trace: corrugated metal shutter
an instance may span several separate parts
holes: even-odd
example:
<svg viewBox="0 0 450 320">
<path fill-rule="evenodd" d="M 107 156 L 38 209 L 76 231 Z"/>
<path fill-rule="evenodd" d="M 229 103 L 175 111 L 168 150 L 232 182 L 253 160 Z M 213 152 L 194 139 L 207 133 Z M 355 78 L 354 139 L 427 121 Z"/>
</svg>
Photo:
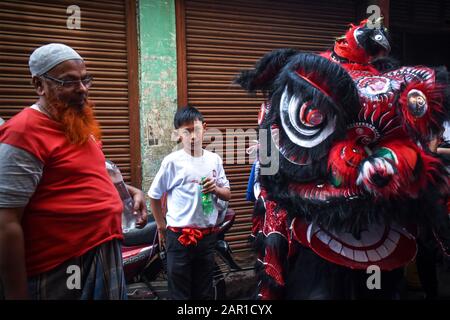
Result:
<svg viewBox="0 0 450 320">
<path fill-rule="evenodd" d="M 267 1 L 255 0 L 239 1 L 235 0 L 221 1 L 193 1 L 187 0 L 183 3 L 184 13 L 187 74 L 187 97 L 190 104 L 198 107 L 205 116 L 209 128 L 217 128 L 224 132 L 228 128 L 256 129 L 257 116 L 262 97 L 250 98 L 240 89 L 231 85 L 232 80 L 241 69 L 249 68 L 265 53 L 275 48 L 290 47 L 311 51 L 321 51 L 331 46 L 335 37 L 343 34 L 349 23 L 356 22 L 356 6 L 354 1 Z M 247 239 L 251 229 L 252 203 L 245 201 L 246 186 L 251 165 L 246 164 L 225 163 L 225 170 L 232 184 L 232 195 L 231 206 L 237 213 L 236 222 L 227 237 L 235 251 L 248 250 Z"/>
<path fill-rule="evenodd" d="M 391 55 L 400 60 L 403 65 L 415 65 L 422 64 L 432 66 L 443 65 L 450 66 L 450 42 L 448 41 L 450 34 L 450 2 L 447 0 L 415 0 L 411 1 L 403 0 L 390 1 L 390 25 L 389 25 L 392 47 Z M 426 48 L 426 50 L 421 50 L 421 48 Z"/>
<path fill-rule="evenodd" d="M 394 1 L 390 1 L 390 25 L 396 29 L 400 28 L 407 29 L 416 30 L 423 33 L 433 29 L 433 32 L 440 31 L 450 31 L 450 2 L 447 0 L 396 0 Z"/>
<path fill-rule="evenodd" d="M 107 157 L 119 165 L 128 183 L 131 179 L 130 138 L 128 99 L 128 86 L 126 24 L 125 0 L 91 1 L 61 0 L 63 1 L 0 1 L 0 97 L 1 101 L 0 116 L 8 119 L 25 107 L 31 105 L 37 98 L 30 81 L 30 74 L 28 68 L 28 58 L 32 51 L 39 46 L 51 42 L 61 42 L 73 47 L 85 58 L 88 70 L 94 77 L 94 83 L 90 91 L 90 97 L 96 104 L 95 113 L 102 127 L 104 150 Z M 70 5 L 78 5 L 81 10 L 81 29 L 67 29 L 67 19 L 70 15 L 65 12 Z"/>
</svg>

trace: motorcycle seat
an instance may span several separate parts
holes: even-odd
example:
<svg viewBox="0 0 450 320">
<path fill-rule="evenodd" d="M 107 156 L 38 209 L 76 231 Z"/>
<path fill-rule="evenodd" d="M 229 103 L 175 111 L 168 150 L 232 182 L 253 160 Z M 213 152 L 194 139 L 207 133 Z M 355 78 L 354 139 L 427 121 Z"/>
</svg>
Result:
<svg viewBox="0 0 450 320">
<path fill-rule="evenodd" d="M 145 227 L 141 229 L 135 228 L 130 230 L 124 234 L 124 239 L 123 244 L 126 246 L 152 245 L 154 242 L 158 242 L 157 234 L 157 229 L 156 222 L 152 221 L 147 223 Z"/>
</svg>

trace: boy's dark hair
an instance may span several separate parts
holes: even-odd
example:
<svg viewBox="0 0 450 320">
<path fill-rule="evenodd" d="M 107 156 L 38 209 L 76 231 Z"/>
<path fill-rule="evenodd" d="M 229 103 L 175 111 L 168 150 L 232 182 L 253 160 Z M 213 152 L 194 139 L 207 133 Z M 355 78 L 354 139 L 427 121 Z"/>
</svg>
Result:
<svg viewBox="0 0 450 320">
<path fill-rule="evenodd" d="M 196 120 L 198 120 L 202 122 L 204 121 L 203 116 L 196 108 L 189 105 L 179 109 L 176 113 L 174 117 L 174 125 L 175 129 L 176 129 L 180 128 L 183 124 L 190 123 Z"/>
</svg>

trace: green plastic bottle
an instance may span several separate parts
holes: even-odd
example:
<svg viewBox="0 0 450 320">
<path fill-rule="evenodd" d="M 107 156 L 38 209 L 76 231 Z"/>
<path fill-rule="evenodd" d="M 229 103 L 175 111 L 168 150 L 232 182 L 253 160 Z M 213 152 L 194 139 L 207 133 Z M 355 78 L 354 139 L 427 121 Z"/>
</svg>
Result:
<svg viewBox="0 0 450 320">
<path fill-rule="evenodd" d="M 206 193 L 201 192 L 202 207 L 204 215 L 209 215 L 213 213 L 213 204 L 212 197 L 211 193 Z M 204 189 L 203 188 L 203 183 L 206 178 L 207 177 L 202 177 L 201 179 L 200 190 Z"/>
</svg>

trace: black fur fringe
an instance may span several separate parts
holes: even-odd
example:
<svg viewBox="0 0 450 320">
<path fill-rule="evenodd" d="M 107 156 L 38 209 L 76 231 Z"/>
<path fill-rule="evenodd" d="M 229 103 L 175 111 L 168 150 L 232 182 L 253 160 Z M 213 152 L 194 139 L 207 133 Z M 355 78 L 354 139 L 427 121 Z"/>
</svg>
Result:
<svg viewBox="0 0 450 320">
<path fill-rule="evenodd" d="M 299 52 L 294 49 L 287 48 L 275 50 L 264 55 L 255 65 L 254 69 L 242 71 L 234 80 L 233 83 L 238 84 L 248 92 L 253 93 L 258 90 L 265 92 L 271 91 L 273 82 L 280 70 L 291 56 Z"/>
<path fill-rule="evenodd" d="M 400 67 L 400 63 L 399 60 L 389 56 L 385 57 L 383 57 L 377 58 L 371 61 L 371 65 L 381 72 L 388 72 L 396 69 Z"/>
<path fill-rule="evenodd" d="M 286 271 L 287 265 L 288 242 L 283 237 L 278 234 L 271 234 L 267 237 L 263 236 L 262 231 L 260 234 L 263 238 L 255 241 L 262 241 L 263 239 L 264 245 L 258 249 L 263 249 L 265 253 L 267 248 L 272 249 L 269 251 L 276 255 L 279 260 L 283 262 L 282 268 Z M 262 281 L 260 285 L 266 288 L 276 296 L 281 298 L 284 294 L 285 287 L 280 285 L 272 277 L 268 275 L 265 271 L 264 265 L 258 260 L 255 266 L 255 271 L 259 280 Z M 283 276 L 286 276 L 283 271 Z"/>
<path fill-rule="evenodd" d="M 268 193 L 268 198 L 276 202 L 288 212 L 289 218 L 300 217 L 307 221 L 316 223 L 329 230 L 350 232 L 356 237 L 370 224 L 378 222 L 390 223 L 396 222 L 402 225 L 419 224 L 427 224 L 432 228 L 438 228 L 442 219 L 442 194 L 438 186 L 430 185 L 422 191 L 417 199 L 375 200 L 369 195 L 354 199 L 338 198 L 328 202 L 310 200 L 301 198 L 288 188 L 289 181 L 281 173 L 273 176 L 264 176 L 261 180 Z"/>
</svg>

